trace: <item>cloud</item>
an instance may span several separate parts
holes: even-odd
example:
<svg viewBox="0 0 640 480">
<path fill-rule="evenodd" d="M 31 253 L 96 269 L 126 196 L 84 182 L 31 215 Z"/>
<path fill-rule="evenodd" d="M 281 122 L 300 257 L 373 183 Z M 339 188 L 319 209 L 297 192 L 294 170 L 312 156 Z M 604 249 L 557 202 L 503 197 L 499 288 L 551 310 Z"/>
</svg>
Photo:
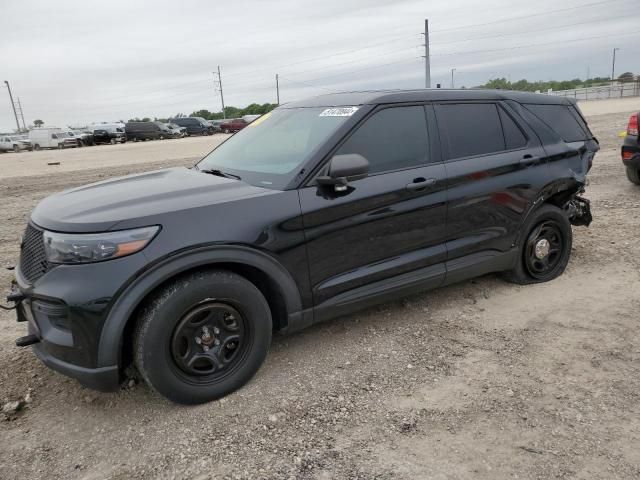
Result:
<svg viewBox="0 0 640 480">
<path fill-rule="evenodd" d="M 288 101 L 337 90 L 381 88 L 420 88 L 424 82 L 422 32 L 425 16 L 430 18 L 433 83 L 450 84 L 450 68 L 456 68 L 456 85 L 474 86 L 496 76 L 536 79 L 584 77 L 589 66 L 592 75 L 610 75 L 611 48 L 619 47 L 617 72 L 637 70 L 640 45 L 636 19 L 628 16 L 638 0 L 569 0 L 570 3 L 542 0 L 536 3 L 501 0 L 442 2 L 427 2 L 420 0 L 323 0 L 236 1 L 232 2 L 144 0 L 132 1 L 112 0 L 97 11 L 92 2 L 9 1 L 4 4 L 0 27 L 0 53 L 3 59 L 3 73 L 22 102 L 27 123 L 41 117 L 48 125 L 65 125 L 143 116 L 163 116 L 205 108 L 218 111 L 220 104 L 211 73 L 221 64 L 226 104 L 240 106 L 275 101 L 275 73 L 281 74 L 281 99 Z M 5 87 L 0 89 L 0 131 L 12 130 L 15 123 Z"/>
</svg>

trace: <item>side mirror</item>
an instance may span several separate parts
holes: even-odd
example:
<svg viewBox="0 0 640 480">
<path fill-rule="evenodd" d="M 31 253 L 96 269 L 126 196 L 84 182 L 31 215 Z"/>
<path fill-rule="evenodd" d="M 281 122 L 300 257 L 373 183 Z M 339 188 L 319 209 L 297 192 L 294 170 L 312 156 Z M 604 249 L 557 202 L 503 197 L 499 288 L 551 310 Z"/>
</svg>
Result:
<svg viewBox="0 0 640 480">
<path fill-rule="evenodd" d="M 316 178 L 318 185 L 333 185 L 336 192 L 343 192 L 347 190 L 347 186 L 349 182 L 361 179 L 366 177 L 369 171 L 369 163 L 367 159 L 361 155 L 357 154 L 344 154 L 334 156 L 329 163 L 328 176 L 324 176 Z"/>
</svg>

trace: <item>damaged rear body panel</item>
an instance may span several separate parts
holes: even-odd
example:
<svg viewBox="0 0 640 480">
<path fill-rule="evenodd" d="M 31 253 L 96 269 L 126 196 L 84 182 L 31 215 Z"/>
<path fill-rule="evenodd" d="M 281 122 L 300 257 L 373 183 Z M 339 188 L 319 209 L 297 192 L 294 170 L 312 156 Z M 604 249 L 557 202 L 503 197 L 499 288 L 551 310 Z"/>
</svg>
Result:
<svg viewBox="0 0 640 480">
<path fill-rule="evenodd" d="M 595 155 L 600 149 L 598 141 L 592 133 L 575 102 L 568 100 L 566 105 L 552 104 L 518 104 L 518 112 L 533 128 L 540 139 L 547 156 L 546 158 L 549 170 L 548 174 L 552 181 L 542 189 L 536 205 L 542 202 L 550 202 L 566 210 L 572 225 L 588 226 L 592 220 L 589 200 L 581 196 L 587 184 L 587 175 L 592 166 Z"/>
</svg>

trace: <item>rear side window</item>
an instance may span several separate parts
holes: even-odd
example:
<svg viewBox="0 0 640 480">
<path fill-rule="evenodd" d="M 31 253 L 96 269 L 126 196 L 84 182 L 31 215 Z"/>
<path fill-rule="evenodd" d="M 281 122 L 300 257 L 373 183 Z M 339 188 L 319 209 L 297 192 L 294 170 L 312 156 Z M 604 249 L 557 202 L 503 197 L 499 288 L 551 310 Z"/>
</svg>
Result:
<svg viewBox="0 0 640 480">
<path fill-rule="evenodd" d="M 469 103 L 471 104 L 441 104 L 436 106 L 439 128 L 443 135 L 443 140 L 447 145 L 450 159 L 481 155 L 505 150 L 505 142 L 497 105 L 491 104 Z"/>
<path fill-rule="evenodd" d="M 511 117 L 502 108 L 498 108 L 503 130 L 507 150 L 517 149 L 526 146 L 527 140 L 525 136 L 521 130 Z"/>
<path fill-rule="evenodd" d="M 366 120 L 348 140 L 340 148 L 336 154 L 347 154 L 356 153 L 362 155 L 370 162 L 370 174 L 421 166 L 428 162 L 428 146 L 427 127 L 424 109 L 420 106 L 386 108 L 378 112 Z"/>
<path fill-rule="evenodd" d="M 565 105 L 544 105 L 526 104 L 525 107 L 529 110 L 553 130 L 566 142 L 574 142 L 588 140 L 589 136 L 586 130 L 582 127 L 575 114 L 571 111 L 569 106 Z"/>
</svg>

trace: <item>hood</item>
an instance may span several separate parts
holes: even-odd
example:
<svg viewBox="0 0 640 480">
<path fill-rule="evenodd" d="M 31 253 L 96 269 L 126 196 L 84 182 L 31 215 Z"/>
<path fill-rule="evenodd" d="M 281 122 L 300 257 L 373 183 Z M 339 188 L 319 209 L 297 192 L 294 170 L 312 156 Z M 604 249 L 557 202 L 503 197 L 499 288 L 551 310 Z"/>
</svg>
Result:
<svg viewBox="0 0 640 480">
<path fill-rule="evenodd" d="M 100 232 L 112 229 L 122 222 L 133 223 L 144 226 L 156 221 L 158 215 L 229 202 L 250 197 L 278 193 L 274 190 L 252 186 L 241 181 L 216 176 L 183 167 L 159 170 L 107 180 L 68 190 L 48 197 L 38 204 L 32 214 L 32 221 L 43 228 L 63 232 Z"/>
</svg>

